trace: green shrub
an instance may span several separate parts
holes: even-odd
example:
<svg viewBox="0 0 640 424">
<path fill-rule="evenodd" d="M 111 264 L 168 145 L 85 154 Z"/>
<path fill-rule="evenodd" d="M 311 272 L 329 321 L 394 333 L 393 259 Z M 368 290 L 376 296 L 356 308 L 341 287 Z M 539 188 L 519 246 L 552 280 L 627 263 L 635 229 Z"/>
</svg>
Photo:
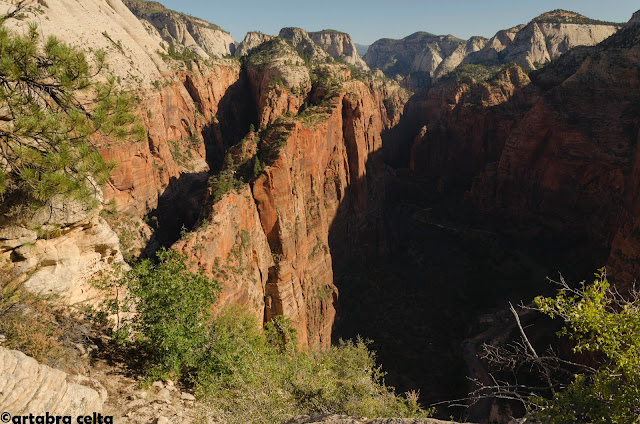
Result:
<svg viewBox="0 0 640 424">
<path fill-rule="evenodd" d="M 124 338 L 144 359 L 148 378 L 171 377 L 196 386 L 196 393 L 204 400 L 206 416 L 228 423 L 281 423 L 298 414 L 333 413 L 375 417 L 427 416 L 427 412 L 419 408 L 414 394 L 401 398 L 382 382 L 383 373 L 363 340 L 343 342 L 324 351 L 306 353 L 298 350 L 295 331 L 287 318 L 277 317 L 262 330 L 254 315 L 237 308 L 225 308 L 214 317 L 210 312 L 219 286 L 199 273 L 188 272 L 183 256 L 172 251 L 160 250 L 155 263 L 149 260 L 141 261 L 115 283 L 127 288 L 137 314 L 122 327 L 129 337 Z M 121 312 L 129 310 L 116 303 L 111 306 Z"/>
<path fill-rule="evenodd" d="M 553 318 L 563 319 L 565 326 L 559 335 L 570 337 L 574 343 L 573 349 L 575 353 L 596 355 L 602 362 L 596 371 L 577 374 L 566 389 L 558 392 L 550 399 L 539 397 L 531 399 L 530 406 L 533 416 L 547 423 L 585 422 L 596 423 L 628 423 L 637 422 L 640 412 L 640 339 L 640 301 L 634 293 L 625 299 L 610 287 L 603 269 L 599 271 L 592 285 L 583 285 L 577 291 L 564 286 L 555 298 L 536 298 L 538 309 Z"/>
<path fill-rule="evenodd" d="M 201 272 L 193 273 L 188 271 L 185 262 L 185 257 L 172 250 L 161 249 L 157 254 L 157 263 L 147 259 L 140 261 L 122 276 L 118 284 L 127 288 L 134 303 L 136 315 L 122 326 L 121 330 L 130 335 L 147 357 L 147 373 L 154 378 L 169 376 L 191 382 L 197 379 L 204 360 L 210 349 L 210 338 L 212 321 L 211 307 L 220 288 L 216 282 L 205 277 Z M 125 305 L 124 312 L 129 311 Z"/>
<path fill-rule="evenodd" d="M 304 414 L 344 414 L 352 416 L 383 417 L 415 417 L 428 416 L 430 411 L 421 410 L 417 403 L 415 393 L 404 398 L 396 396 L 382 381 L 383 374 L 375 362 L 375 357 L 363 340 L 341 342 L 325 351 L 306 353 L 297 350 L 295 346 L 295 335 L 286 319 L 279 317 L 262 332 L 257 328 L 255 319 L 240 311 L 234 310 L 222 315 L 217 321 L 218 352 L 210 357 L 228 371 L 224 374 L 211 374 L 209 379 L 199 388 L 208 406 L 205 412 L 210 417 L 230 424 L 251 422 L 268 424 L 285 422 L 295 415 Z"/>
</svg>

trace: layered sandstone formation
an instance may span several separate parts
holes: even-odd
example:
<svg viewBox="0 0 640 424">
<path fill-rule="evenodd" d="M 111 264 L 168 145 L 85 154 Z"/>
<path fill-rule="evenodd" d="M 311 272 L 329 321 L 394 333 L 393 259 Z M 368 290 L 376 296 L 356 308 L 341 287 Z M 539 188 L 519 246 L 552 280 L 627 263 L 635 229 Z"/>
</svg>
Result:
<svg viewBox="0 0 640 424">
<path fill-rule="evenodd" d="M 27 356 L 21 352 L 0 347 L 0 407 L 2 411 L 10 413 L 12 417 L 31 414 L 43 416 L 47 413 L 54 416 L 67 416 L 89 415 L 101 411 L 107 396 L 107 391 L 95 380 L 79 376 L 71 376 L 63 372 L 38 363 L 35 359 Z"/>
<path fill-rule="evenodd" d="M 559 57 L 564 53 L 577 46 L 592 46 L 606 39 L 618 30 L 620 26 L 616 24 L 594 21 L 576 13 L 557 10 L 541 15 L 528 24 L 517 31 L 511 42 L 507 42 L 513 33 L 513 28 L 501 37 L 506 42 L 495 45 L 491 42 L 488 47 L 475 54 L 469 56 L 464 62 L 471 63 L 489 63 L 493 62 L 504 63 L 516 63 L 525 69 L 535 69 Z"/>
<path fill-rule="evenodd" d="M 486 40 L 479 37 L 475 37 L 467 42 L 450 35 L 439 36 L 425 32 L 417 32 L 401 40 L 383 39 L 377 41 L 370 46 L 364 58 L 369 67 L 381 69 L 389 78 L 403 77 L 418 72 L 426 74 L 428 81 L 425 85 L 430 85 L 431 79 L 437 72 L 439 76 L 445 73 L 445 69 L 452 69 L 459 64 L 466 55 L 484 47 Z"/>
<path fill-rule="evenodd" d="M 287 27 L 280 30 L 279 37 L 289 42 L 299 54 L 311 61 L 316 62 L 324 61 L 329 55 L 311 39 L 310 35 L 303 29 L 295 27 Z"/>
<path fill-rule="evenodd" d="M 518 67 L 514 66 L 500 71 L 492 80 L 479 83 L 467 80 L 463 81 L 450 81 L 434 86 L 429 92 L 416 95 L 408 106 L 404 119 L 412 122 L 415 137 L 411 146 L 409 167 L 418 175 L 435 179 L 440 191 L 451 189 L 469 187 L 473 177 L 483 170 L 486 164 L 498 160 L 508 137 L 517 121 L 522 115 L 539 97 L 538 89 L 530 83 L 528 76 Z"/>
<path fill-rule="evenodd" d="M 433 82 L 463 63 L 494 65 L 514 62 L 526 69 L 536 69 L 576 46 L 589 46 L 597 44 L 617 31 L 620 26 L 612 23 L 594 21 L 572 12 L 555 11 L 541 15 L 528 24 L 500 31 L 489 40 L 479 37 L 473 37 L 467 41 L 458 39 L 450 35 L 439 36 L 423 32 L 413 34 L 401 40 L 382 39 L 375 42 L 364 57 L 365 62 L 372 68 L 378 68 L 391 78 L 410 78 L 404 84 L 409 87 L 418 88 L 430 86 Z"/>
<path fill-rule="evenodd" d="M 124 3 L 138 18 L 149 23 L 148 29 L 153 35 L 158 34 L 167 43 L 171 43 L 193 51 L 202 58 L 208 58 L 212 56 L 220 57 L 235 54 L 236 44 L 230 34 L 216 25 L 201 19 L 179 13 L 166 8 L 159 3 L 144 1 L 128 0 Z"/>
<path fill-rule="evenodd" d="M 90 282 L 93 276 L 102 271 L 109 271 L 116 265 L 125 266 L 118 237 L 99 214 L 100 208 L 94 208 L 87 205 L 67 200 L 53 199 L 29 219 L 28 223 L 3 220 L 0 224 L 0 265 L 5 273 L 4 277 L 26 279 L 24 287 L 32 292 L 48 296 L 54 295 L 59 301 L 69 304 L 86 302 L 99 303 L 100 293 L 91 287 Z"/>
<path fill-rule="evenodd" d="M 357 51 L 356 47 L 350 35 L 345 33 L 332 30 L 325 30 L 321 31 L 308 33 L 313 41 L 316 44 L 332 57 L 354 66 L 367 70 L 368 67 Z"/>
<path fill-rule="evenodd" d="M 38 31 L 44 38 L 53 36 L 69 44 L 80 48 L 86 52 L 102 50 L 107 53 L 108 72 L 119 78 L 123 85 L 130 86 L 150 85 L 153 81 L 161 78 L 161 74 L 169 69 L 157 52 L 162 50 L 158 40 L 149 35 L 142 24 L 120 0 L 107 1 L 103 0 L 50 0 L 38 3 L 42 7 L 46 20 L 38 15 L 29 15 L 27 20 L 9 20 L 6 25 L 10 28 L 25 31 L 29 22 L 34 21 L 38 24 Z M 0 7 L 1 13 L 13 7 L 10 2 L 2 1 Z"/>
<path fill-rule="evenodd" d="M 286 114 L 295 115 L 303 104 L 312 87 L 309 70 L 300 56 L 283 38 L 276 38 L 261 45 L 248 59 L 247 72 L 250 79 L 258 116 L 258 126 L 261 128 L 272 123 L 281 115 Z M 291 40 L 297 41 L 295 45 L 303 52 L 308 52 L 314 45 L 302 30 L 298 33 L 292 29 Z M 316 48 L 316 53 L 312 53 L 311 57 L 316 57 L 323 52 Z M 296 35 L 300 34 L 300 39 Z"/>
</svg>

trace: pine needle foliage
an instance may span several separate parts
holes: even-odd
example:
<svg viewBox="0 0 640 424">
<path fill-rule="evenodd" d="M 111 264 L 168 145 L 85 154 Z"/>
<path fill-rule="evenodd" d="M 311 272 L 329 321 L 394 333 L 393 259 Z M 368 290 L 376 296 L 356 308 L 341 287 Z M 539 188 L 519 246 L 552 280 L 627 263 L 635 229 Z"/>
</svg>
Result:
<svg viewBox="0 0 640 424">
<path fill-rule="evenodd" d="M 133 134 L 141 140 L 145 131 L 136 123 L 132 110 L 135 100 L 133 96 L 117 91 L 113 77 L 104 74 L 100 83 L 96 82 L 96 75 L 106 72 L 105 53 L 100 51 L 95 52 L 94 65 L 90 65 L 83 52 L 51 37 L 43 41 L 35 24 L 30 24 L 24 35 L 14 33 L 5 26 L 7 19 L 20 16 L 14 11 L 0 19 L 0 196 L 13 192 L 25 193 L 35 202 L 44 202 L 56 195 L 69 195 L 79 199 L 92 199 L 97 186 L 106 182 L 115 163 L 105 163 L 93 144 L 100 136 L 119 140 Z M 15 10 L 26 8 L 20 2 Z"/>
</svg>

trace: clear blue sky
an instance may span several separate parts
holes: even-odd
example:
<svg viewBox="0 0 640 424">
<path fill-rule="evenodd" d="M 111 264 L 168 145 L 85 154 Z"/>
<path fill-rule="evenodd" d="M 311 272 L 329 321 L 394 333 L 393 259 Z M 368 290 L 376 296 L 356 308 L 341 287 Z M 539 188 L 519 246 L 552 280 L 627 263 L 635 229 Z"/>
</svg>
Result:
<svg viewBox="0 0 640 424">
<path fill-rule="evenodd" d="M 369 44 L 380 38 L 401 38 L 417 31 L 426 31 L 438 34 L 451 34 L 464 39 L 474 35 L 489 37 L 499 30 L 527 22 L 542 13 L 558 8 L 574 11 L 595 19 L 625 23 L 640 6 L 639 0 L 532 0 L 371 0 L 318 0 L 314 1 L 294 0 L 273 1 L 265 0 L 239 0 L 228 2 L 205 0 L 160 0 L 166 7 L 200 17 L 218 25 L 230 32 L 236 41 L 241 41 L 248 31 L 256 30 L 269 34 L 277 34 L 283 26 L 296 26 L 312 31 L 330 28 L 350 33 L 356 43 Z"/>
</svg>

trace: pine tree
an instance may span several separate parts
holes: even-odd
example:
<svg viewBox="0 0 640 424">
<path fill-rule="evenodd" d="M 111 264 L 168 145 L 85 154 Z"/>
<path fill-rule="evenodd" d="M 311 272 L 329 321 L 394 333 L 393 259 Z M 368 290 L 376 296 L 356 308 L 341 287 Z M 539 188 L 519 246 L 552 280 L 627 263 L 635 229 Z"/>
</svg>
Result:
<svg viewBox="0 0 640 424">
<path fill-rule="evenodd" d="M 133 133 L 142 138 L 144 130 L 135 124 L 135 118 L 131 111 L 135 97 L 117 92 L 113 77 L 105 75 L 101 84 L 94 81 L 97 74 L 105 71 L 105 53 L 95 52 L 95 66 L 90 66 L 83 52 L 52 37 L 43 42 L 35 24 L 30 24 L 26 35 L 13 34 L 5 25 L 7 19 L 20 17 L 26 7 L 22 1 L 15 10 L 0 18 L 0 199 L 13 192 L 37 202 L 43 202 L 56 195 L 67 195 L 86 200 L 94 198 L 93 193 L 97 185 L 105 183 L 115 163 L 105 163 L 92 142 L 98 136 L 122 139 Z"/>
</svg>

